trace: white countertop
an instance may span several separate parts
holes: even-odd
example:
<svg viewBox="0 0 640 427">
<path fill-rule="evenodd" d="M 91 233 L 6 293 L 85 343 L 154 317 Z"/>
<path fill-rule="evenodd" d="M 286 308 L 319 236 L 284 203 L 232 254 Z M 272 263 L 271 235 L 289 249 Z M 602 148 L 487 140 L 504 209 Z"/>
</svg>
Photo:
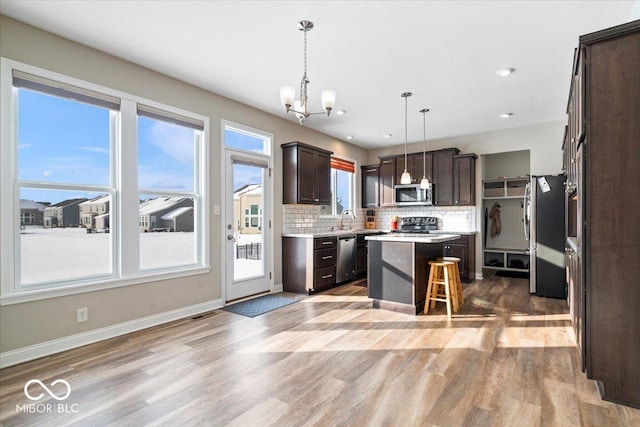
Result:
<svg viewBox="0 0 640 427">
<path fill-rule="evenodd" d="M 386 229 L 361 229 L 357 230 L 340 230 L 312 233 L 283 233 L 281 237 L 288 237 L 307 238 L 340 236 L 358 234 L 391 233 L 391 230 Z M 443 235 L 450 235 L 454 234 L 459 236 L 462 235 L 472 235 L 477 233 L 477 231 L 457 231 L 433 230 L 426 236 Z"/>
<path fill-rule="evenodd" d="M 319 237 L 330 237 L 335 236 L 337 237 L 346 235 L 369 234 L 373 234 L 377 233 L 388 232 L 388 231 L 377 229 L 361 229 L 357 230 L 337 230 L 324 232 L 310 233 L 283 233 L 282 237 L 312 238 Z"/>
<path fill-rule="evenodd" d="M 365 239 L 368 240 L 395 242 L 418 243 L 440 243 L 457 239 L 461 236 L 458 234 L 426 234 L 396 233 L 390 234 L 366 236 Z"/>
</svg>

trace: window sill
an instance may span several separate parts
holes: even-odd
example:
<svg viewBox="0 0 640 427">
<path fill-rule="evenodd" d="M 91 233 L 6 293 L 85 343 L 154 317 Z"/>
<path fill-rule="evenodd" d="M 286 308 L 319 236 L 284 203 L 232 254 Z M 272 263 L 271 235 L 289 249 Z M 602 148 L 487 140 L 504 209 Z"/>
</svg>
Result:
<svg viewBox="0 0 640 427">
<path fill-rule="evenodd" d="M 99 282 L 78 284 L 47 289 L 27 290 L 19 290 L 0 297 L 0 306 L 12 305 L 34 301 L 67 296 L 77 294 L 97 291 L 152 282 L 172 279 L 210 273 L 211 267 L 197 267 L 180 270 L 176 270 L 169 272 L 156 272 L 145 274 L 143 273 L 133 278 L 105 280 Z"/>
</svg>

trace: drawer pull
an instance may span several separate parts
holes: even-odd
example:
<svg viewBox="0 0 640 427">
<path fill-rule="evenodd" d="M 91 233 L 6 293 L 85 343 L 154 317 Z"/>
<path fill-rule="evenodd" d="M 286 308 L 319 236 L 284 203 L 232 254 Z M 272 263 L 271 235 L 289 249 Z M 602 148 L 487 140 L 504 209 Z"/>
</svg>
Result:
<svg viewBox="0 0 640 427">
<path fill-rule="evenodd" d="M 322 259 L 324 260 L 333 258 L 333 256 L 323 256 Z"/>
<path fill-rule="evenodd" d="M 330 245 L 334 243 L 331 241 L 325 241 L 321 243 L 324 245 Z"/>
<path fill-rule="evenodd" d="M 325 279 L 333 277 L 333 274 L 331 274 L 327 275 L 321 276 L 322 279 Z"/>
</svg>

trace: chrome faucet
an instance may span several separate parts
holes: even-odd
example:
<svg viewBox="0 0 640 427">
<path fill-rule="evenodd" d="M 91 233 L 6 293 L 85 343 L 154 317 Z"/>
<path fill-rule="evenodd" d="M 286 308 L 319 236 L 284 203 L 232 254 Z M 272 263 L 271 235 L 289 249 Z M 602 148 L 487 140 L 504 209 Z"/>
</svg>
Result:
<svg viewBox="0 0 640 427">
<path fill-rule="evenodd" d="M 339 230 L 344 230 L 344 227 L 343 222 L 345 214 L 348 214 L 351 218 L 352 221 L 356 219 L 355 215 L 353 211 L 349 209 L 345 209 L 347 210 L 343 210 L 341 216 L 339 226 Z"/>
</svg>

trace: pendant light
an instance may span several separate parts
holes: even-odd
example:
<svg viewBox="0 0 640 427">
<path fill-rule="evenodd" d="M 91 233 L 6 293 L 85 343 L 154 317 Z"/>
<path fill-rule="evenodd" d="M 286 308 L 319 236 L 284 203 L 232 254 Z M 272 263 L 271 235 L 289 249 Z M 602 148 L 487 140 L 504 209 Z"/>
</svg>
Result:
<svg viewBox="0 0 640 427">
<path fill-rule="evenodd" d="M 411 184 L 412 179 L 410 174 L 407 170 L 407 98 L 413 94 L 410 92 L 406 92 L 401 94 L 401 95 L 405 100 L 405 158 L 405 166 L 404 171 L 401 176 L 400 184 L 406 185 L 407 184 Z"/>
<path fill-rule="evenodd" d="M 426 114 L 430 110 L 425 108 L 419 111 L 423 114 L 423 176 L 420 183 L 420 189 L 427 189 L 431 186 L 429 180 L 426 176 Z"/>
</svg>

